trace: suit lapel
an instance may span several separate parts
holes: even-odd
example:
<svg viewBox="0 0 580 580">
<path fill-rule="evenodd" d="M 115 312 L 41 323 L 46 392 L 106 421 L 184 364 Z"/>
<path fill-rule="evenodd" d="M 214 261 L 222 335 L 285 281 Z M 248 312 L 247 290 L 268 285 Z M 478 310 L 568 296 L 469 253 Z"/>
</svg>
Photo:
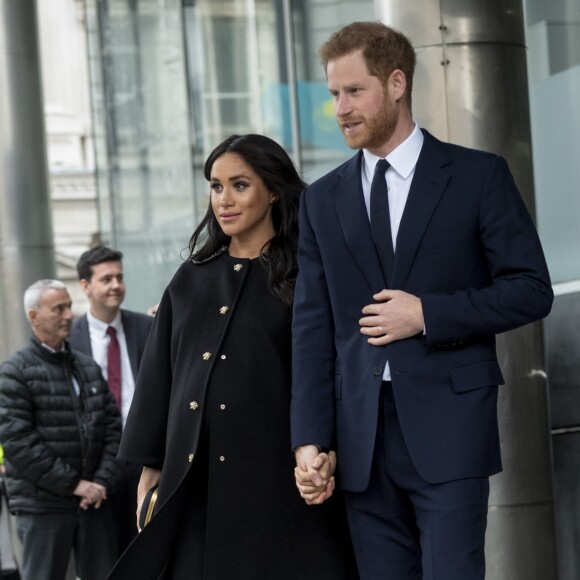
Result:
<svg viewBox="0 0 580 580">
<path fill-rule="evenodd" d="M 337 175 L 338 184 L 334 193 L 337 214 L 347 244 L 355 261 L 367 279 L 373 291 L 378 291 L 386 286 L 378 256 L 370 234 L 370 226 L 362 188 L 361 171 L 362 150 L 359 153 L 346 163 Z"/>
<path fill-rule="evenodd" d="M 73 326 L 73 333 L 74 341 L 76 346 L 74 348 L 91 356 L 92 356 L 92 348 L 88 323 L 88 319 L 86 313 L 79 318 L 76 326 Z"/>
<path fill-rule="evenodd" d="M 390 287 L 396 289 L 403 289 L 412 266 L 419 245 L 433 213 L 450 178 L 450 172 L 446 166 L 450 164 L 451 160 L 438 141 L 425 130 L 425 140 L 417 164 L 398 232 L 392 280 Z"/>
<path fill-rule="evenodd" d="M 134 381 L 136 380 L 138 368 L 138 347 L 137 343 L 136 330 L 130 315 L 127 311 L 121 310 L 121 316 L 128 354 L 133 374 Z"/>
</svg>

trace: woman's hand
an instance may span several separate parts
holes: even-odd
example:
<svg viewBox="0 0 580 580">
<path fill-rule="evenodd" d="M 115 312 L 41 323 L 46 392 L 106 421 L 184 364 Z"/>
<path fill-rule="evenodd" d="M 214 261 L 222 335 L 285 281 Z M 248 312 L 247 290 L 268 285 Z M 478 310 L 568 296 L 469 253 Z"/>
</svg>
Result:
<svg viewBox="0 0 580 580">
<path fill-rule="evenodd" d="M 136 514 L 137 528 L 139 532 L 141 531 L 139 524 L 139 519 L 142 505 L 146 494 L 151 488 L 159 484 L 161 474 L 161 470 L 148 467 L 143 467 L 142 473 L 139 481 L 137 493 L 137 509 Z"/>
</svg>

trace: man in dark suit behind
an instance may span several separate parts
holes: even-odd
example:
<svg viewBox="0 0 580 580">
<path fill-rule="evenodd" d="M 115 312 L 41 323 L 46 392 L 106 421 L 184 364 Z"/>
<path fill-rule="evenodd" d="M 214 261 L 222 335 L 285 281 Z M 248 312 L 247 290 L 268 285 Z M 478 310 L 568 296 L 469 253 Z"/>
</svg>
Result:
<svg viewBox="0 0 580 580">
<path fill-rule="evenodd" d="M 547 316 L 554 299 L 540 241 L 504 159 L 492 154 L 444 143 L 418 128 L 411 114 L 411 92 L 415 60 L 414 49 L 403 35 L 379 23 L 354 23 L 332 35 L 320 50 L 337 119 L 349 147 L 359 150 L 354 157 L 310 186 L 303 194 L 300 211 L 299 270 L 294 301 L 292 439 L 296 455 L 298 488 L 307 503 L 321 503 L 334 485 L 327 472 L 332 462 L 315 459 L 320 450 L 337 449 L 338 483 L 345 491 L 349 521 L 362 580 L 483 580 L 485 573 L 484 546 L 490 475 L 501 470 L 496 404 L 499 384 L 504 383 L 495 350 L 495 335 Z"/>
<path fill-rule="evenodd" d="M 70 340 L 72 348 L 91 355 L 101 367 L 104 375 L 112 389 L 109 367 L 109 349 L 113 332 L 117 341 L 120 358 L 120 377 L 119 392 L 115 393 L 121 413 L 124 426 L 132 399 L 135 386 L 135 381 L 153 318 L 145 314 L 121 309 L 121 305 L 125 296 L 122 261 L 123 253 L 103 246 L 98 246 L 90 249 L 82 254 L 77 264 L 77 269 L 81 287 L 88 298 L 90 306 L 88 313 L 74 320 Z M 127 465 L 125 469 L 125 476 L 110 499 L 115 521 L 115 530 L 118 554 L 122 553 L 137 532 L 136 522 L 137 488 L 141 466 Z"/>
</svg>

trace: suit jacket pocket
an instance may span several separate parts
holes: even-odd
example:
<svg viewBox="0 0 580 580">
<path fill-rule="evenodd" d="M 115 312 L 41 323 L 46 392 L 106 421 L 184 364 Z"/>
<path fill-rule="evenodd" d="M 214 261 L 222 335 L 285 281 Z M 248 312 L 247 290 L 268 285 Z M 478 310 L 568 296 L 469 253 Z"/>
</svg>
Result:
<svg viewBox="0 0 580 580">
<path fill-rule="evenodd" d="M 335 399 L 340 400 L 342 396 L 342 375 L 335 375 Z"/>
<path fill-rule="evenodd" d="M 464 392 L 490 386 L 496 386 L 504 383 L 504 381 L 501 370 L 497 361 L 483 361 L 449 369 L 453 388 L 457 392 Z"/>
</svg>

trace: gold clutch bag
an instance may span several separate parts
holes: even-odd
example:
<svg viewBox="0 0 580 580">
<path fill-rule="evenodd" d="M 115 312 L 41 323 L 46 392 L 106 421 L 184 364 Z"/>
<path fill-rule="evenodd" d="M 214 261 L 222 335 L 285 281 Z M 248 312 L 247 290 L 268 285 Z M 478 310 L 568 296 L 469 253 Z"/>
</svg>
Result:
<svg viewBox="0 0 580 580">
<path fill-rule="evenodd" d="M 139 517 L 139 526 L 142 530 L 150 521 L 153 516 L 157 498 L 158 492 L 158 486 L 155 486 L 148 491 L 144 499 L 141 509 Z"/>
</svg>

